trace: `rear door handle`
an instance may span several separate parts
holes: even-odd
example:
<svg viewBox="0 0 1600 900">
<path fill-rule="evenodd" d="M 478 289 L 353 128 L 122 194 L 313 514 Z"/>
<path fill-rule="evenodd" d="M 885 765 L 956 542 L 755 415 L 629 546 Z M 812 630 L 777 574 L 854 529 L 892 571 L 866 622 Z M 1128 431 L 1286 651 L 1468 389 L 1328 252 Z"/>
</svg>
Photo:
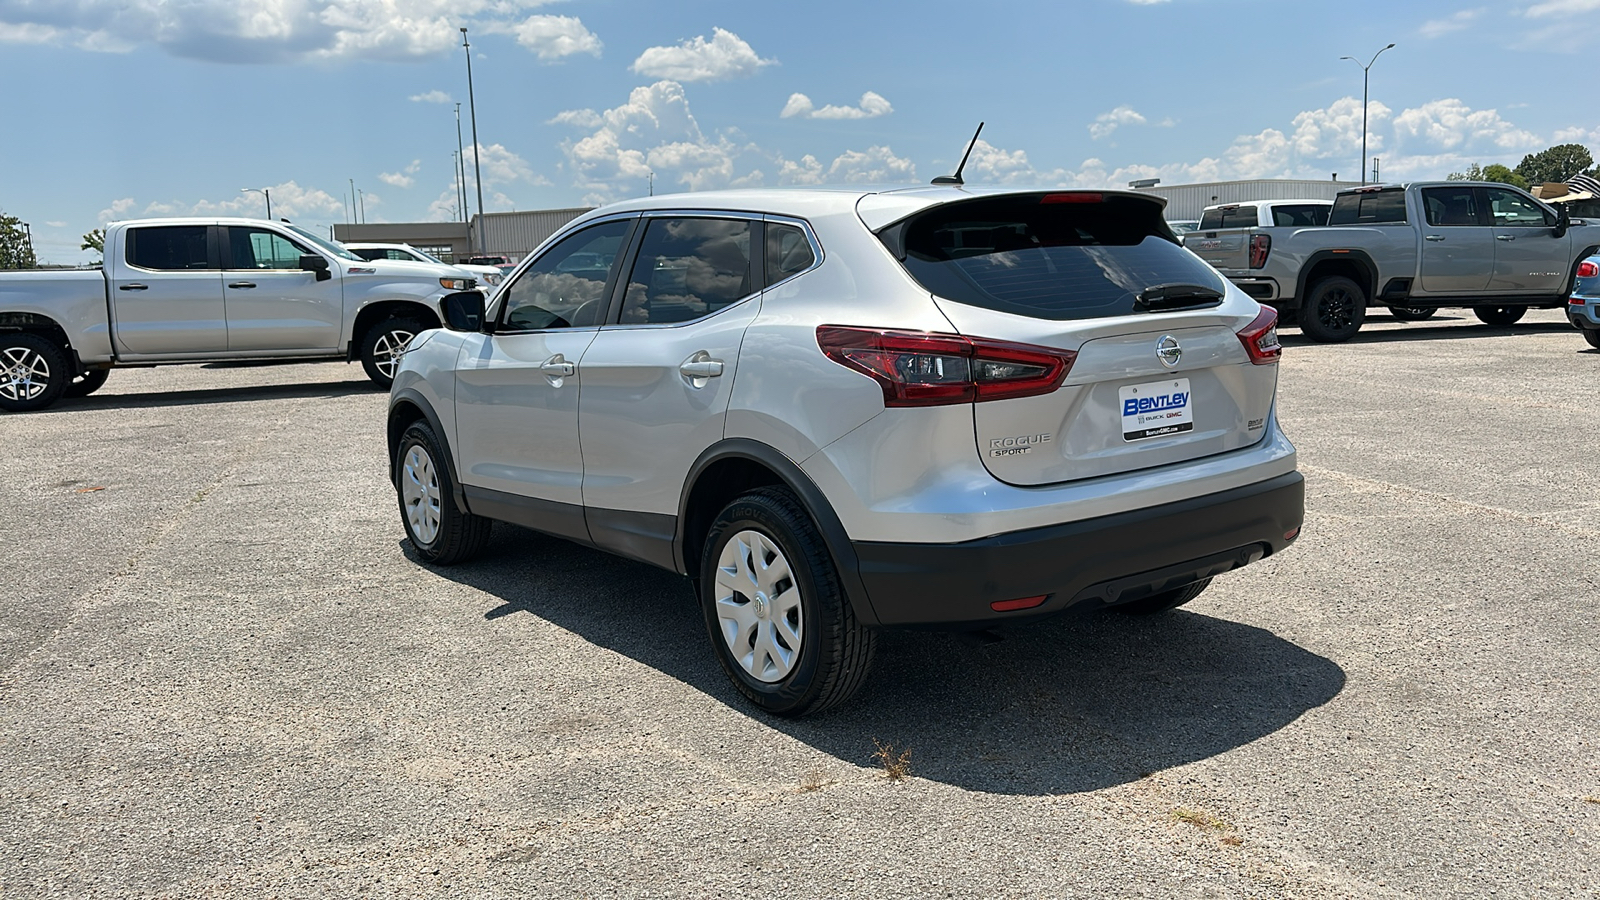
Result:
<svg viewBox="0 0 1600 900">
<path fill-rule="evenodd" d="M 1444 235 L 1426 235 L 1425 240 L 1432 242 L 1441 242 L 1445 240 Z"/>
<path fill-rule="evenodd" d="M 229 283 L 227 286 L 234 289 L 251 289 L 256 287 L 256 283 L 245 281 Z"/>
<path fill-rule="evenodd" d="M 120 285 L 118 290 L 129 291 L 140 291 L 147 290 L 148 286 L 141 283 L 130 283 L 128 284 Z"/>
<path fill-rule="evenodd" d="M 1516 239 L 1514 235 L 1496 235 L 1496 239 L 1500 241 L 1513 241 Z"/>
<path fill-rule="evenodd" d="M 576 371 L 576 364 L 566 361 L 563 354 L 556 354 L 541 364 L 540 369 L 545 375 L 553 380 L 558 380 L 564 377 L 575 375 Z"/>
<path fill-rule="evenodd" d="M 709 379 L 722 376 L 724 369 L 724 364 L 722 360 L 711 358 L 709 352 L 703 350 L 695 352 L 677 368 L 690 387 L 696 389 L 703 388 L 709 383 Z"/>
</svg>

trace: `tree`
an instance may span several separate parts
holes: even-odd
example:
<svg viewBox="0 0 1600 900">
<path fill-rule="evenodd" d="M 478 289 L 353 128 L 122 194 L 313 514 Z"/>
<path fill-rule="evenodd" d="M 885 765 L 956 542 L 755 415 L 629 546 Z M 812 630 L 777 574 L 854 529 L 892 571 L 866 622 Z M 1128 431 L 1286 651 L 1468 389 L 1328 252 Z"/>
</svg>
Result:
<svg viewBox="0 0 1600 900">
<path fill-rule="evenodd" d="M 1483 180 L 1483 168 L 1478 164 L 1474 163 L 1467 170 L 1460 172 L 1452 172 L 1446 176 L 1447 180 L 1456 181 L 1479 181 Z"/>
<path fill-rule="evenodd" d="M 1545 182 L 1563 182 L 1590 169 L 1595 164 L 1591 154 L 1582 144 L 1561 144 L 1549 148 L 1539 153 L 1526 155 L 1516 168 L 1514 172 L 1530 184 L 1536 185 Z"/>
<path fill-rule="evenodd" d="M 1525 190 L 1529 189 L 1529 183 L 1514 171 L 1501 164 L 1492 164 L 1484 166 L 1474 163 L 1466 171 L 1450 173 L 1446 178 L 1452 181 L 1479 181 L 1509 184 Z"/>
<path fill-rule="evenodd" d="M 20 219 L 0 212 L 0 270 L 11 269 L 26 269 L 36 267 L 37 261 L 27 233 Z"/>
<path fill-rule="evenodd" d="M 98 253 L 104 254 L 104 241 L 105 235 L 103 229 L 96 228 L 82 236 L 81 250 L 92 250 Z"/>
</svg>

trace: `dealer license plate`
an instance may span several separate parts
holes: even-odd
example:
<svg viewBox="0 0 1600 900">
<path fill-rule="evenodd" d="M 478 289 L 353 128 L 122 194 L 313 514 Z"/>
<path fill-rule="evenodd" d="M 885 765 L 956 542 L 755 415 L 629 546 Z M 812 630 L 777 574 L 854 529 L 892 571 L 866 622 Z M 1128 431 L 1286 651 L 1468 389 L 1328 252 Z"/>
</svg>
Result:
<svg viewBox="0 0 1600 900">
<path fill-rule="evenodd" d="M 1125 442 L 1173 435 L 1193 430 L 1193 405 L 1189 378 L 1179 378 L 1170 380 L 1127 386 L 1118 389 L 1122 413 L 1122 431 Z"/>
</svg>

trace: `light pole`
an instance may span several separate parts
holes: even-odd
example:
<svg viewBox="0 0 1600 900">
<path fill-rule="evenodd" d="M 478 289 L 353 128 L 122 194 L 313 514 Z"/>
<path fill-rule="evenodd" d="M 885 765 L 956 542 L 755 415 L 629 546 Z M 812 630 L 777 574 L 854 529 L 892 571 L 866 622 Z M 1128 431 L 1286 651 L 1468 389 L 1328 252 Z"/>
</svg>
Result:
<svg viewBox="0 0 1600 900">
<path fill-rule="evenodd" d="M 272 218 L 272 214 L 270 202 L 270 189 L 266 189 L 240 188 L 241 192 L 256 192 L 263 193 L 266 201 L 266 218 L 270 221 Z"/>
<path fill-rule="evenodd" d="M 1393 42 L 1378 51 L 1366 65 L 1362 66 L 1357 58 L 1349 56 L 1341 57 L 1341 60 L 1350 60 L 1355 62 L 1363 68 L 1363 132 L 1362 136 L 1361 183 L 1366 185 L 1367 121 L 1368 93 L 1368 74 L 1371 67 L 1379 56 L 1388 49 L 1395 47 Z"/>
<path fill-rule="evenodd" d="M 463 45 L 466 56 L 469 87 L 469 108 L 472 132 L 474 136 L 474 171 L 479 217 L 485 213 L 482 193 L 479 142 L 476 126 L 475 105 L 470 59 L 470 45 L 467 40 L 467 27 L 460 27 L 463 38 Z M 480 256 L 485 253 L 483 230 L 483 222 L 478 227 L 478 248 Z"/>
<path fill-rule="evenodd" d="M 464 170 L 464 149 L 459 112 L 460 103 L 458 101 L 455 105 L 455 116 L 458 135 L 458 143 L 456 176 L 459 205 L 463 223 L 469 222 Z"/>
<path fill-rule="evenodd" d="M 365 224 L 364 199 L 364 191 L 358 189 L 359 205 L 359 216 L 361 221 Z"/>
<path fill-rule="evenodd" d="M 24 222 L 22 224 L 26 232 L 29 254 L 33 259 L 32 265 L 37 266 L 37 258 L 32 241 L 31 232 L 31 224 Z"/>
</svg>

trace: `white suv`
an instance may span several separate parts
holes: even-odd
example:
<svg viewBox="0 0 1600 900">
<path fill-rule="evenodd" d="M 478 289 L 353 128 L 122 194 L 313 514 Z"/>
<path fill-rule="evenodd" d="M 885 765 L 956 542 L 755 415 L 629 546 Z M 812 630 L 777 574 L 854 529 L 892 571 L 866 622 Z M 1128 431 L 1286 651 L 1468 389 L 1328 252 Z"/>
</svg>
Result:
<svg viewBox="0 0 1600 900">
<path fill-rule="evenodd" d="M 422 560 L 448 566 L 482 549 L 492 520 L 511 522 L 675 571 L 694 579 L 712 642 L 727 672 L 746 697 L 773 713 L 796 715 L 842 702 L 863 683 L 880 627 L 976 629 L 1081 607 L 1156 613 L 1189 601 L 1215 576 L 1283 549 L 1299 534 L 1304 484 L 1273 412 L 1280 349 L 1272 309 L 1259 306 L 1176 242 L 1156 197 L 1132 192 L 1029 192 L 927 187 L 896 190 L 743 191 L 644 198 L 596 210 L 571 223 L 522 263 L 487 308 L 476 291 L 446 297 L 448 328 L 419 334 L 403 357 L 392 389 L 388 428 L 392 473 L 407 534 Z"/>
</svg>

